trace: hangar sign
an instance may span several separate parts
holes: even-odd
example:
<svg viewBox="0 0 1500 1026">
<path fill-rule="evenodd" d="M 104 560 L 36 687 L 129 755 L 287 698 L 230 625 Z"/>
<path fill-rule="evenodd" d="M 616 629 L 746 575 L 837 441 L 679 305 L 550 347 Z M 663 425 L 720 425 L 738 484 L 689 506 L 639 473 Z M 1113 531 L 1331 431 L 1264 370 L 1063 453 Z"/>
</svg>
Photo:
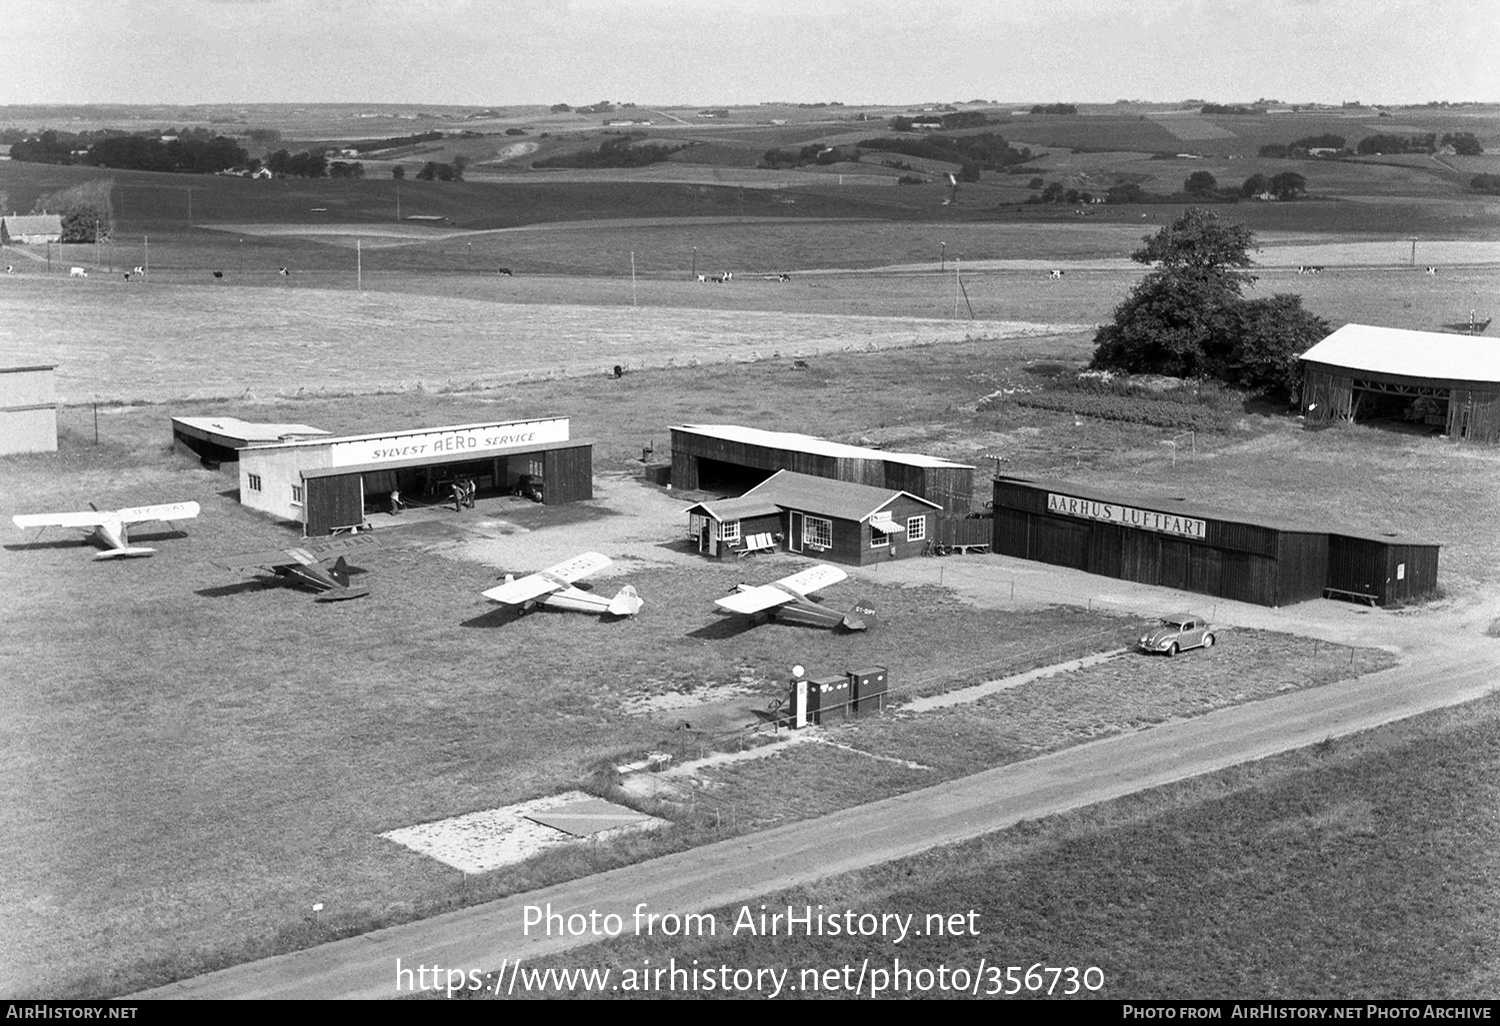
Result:
<svg viewBox="0 0 1500 1026">
<path fill-rule="evenodd" d="M 1206 538 L 1206 521 L 1170 514 L 1139 509 L 1119 504 L 1080 499 L 1050 492 L 1047 497 L 1047 507 L 1049 512 L 1110 523 L 1126 527 L 1138 528 L 1199 539 Z"/>
<path fill-rule="evenodd" d="M 330 449 L 330 466 L 339 467 L 417 459 L 438 458 L 461 453 L 480 458 L 541 444 L 567 441 L 569 437 L 569 418 L 555 418 L 546 420 L 450 428 L 427 432 L 345 440 L 333 444 Z"/>
</svg>

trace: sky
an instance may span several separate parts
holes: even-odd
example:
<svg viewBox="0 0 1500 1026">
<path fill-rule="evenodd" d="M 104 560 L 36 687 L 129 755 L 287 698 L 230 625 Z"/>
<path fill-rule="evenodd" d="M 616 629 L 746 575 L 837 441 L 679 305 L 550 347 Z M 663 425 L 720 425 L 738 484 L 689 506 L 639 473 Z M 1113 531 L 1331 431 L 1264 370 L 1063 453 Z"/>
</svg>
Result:
<svg viewBox="0 0 1500 1026">
<path fill-rule="evenodd" d="M 1116 99 L 1399 103 L 1500 99 L 1500 0 L 0 0 L 0 33 L 8 43 L 0 71 L 0 104 L 328 102 L 490 106 L 614 101 L 647 106 L 839 101 L 850 105 L 997 100 L 1004 102 L 1110 102 Z"/>
</svg>

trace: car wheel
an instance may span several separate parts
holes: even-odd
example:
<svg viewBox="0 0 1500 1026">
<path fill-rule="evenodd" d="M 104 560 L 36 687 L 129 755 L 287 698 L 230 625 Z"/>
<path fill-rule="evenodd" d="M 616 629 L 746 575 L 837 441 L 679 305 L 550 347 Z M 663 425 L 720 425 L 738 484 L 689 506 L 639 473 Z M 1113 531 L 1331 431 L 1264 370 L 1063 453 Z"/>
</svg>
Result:
<svg viewBox="0 0 1500 1026">
<path fill-rule="evenodd" d="M 1173 642 L 1170 645 L 1166 653 L 1168 657 L 1174 657 L 1179 651 L 1177 643 Z"/>
<path fill-rule="evenodd" d="M 1215 643 L 1215 638 L 1213 634 L 1206 634 L 1203 640 L 1203 648 L 1211 648 Z"/>
</svg>

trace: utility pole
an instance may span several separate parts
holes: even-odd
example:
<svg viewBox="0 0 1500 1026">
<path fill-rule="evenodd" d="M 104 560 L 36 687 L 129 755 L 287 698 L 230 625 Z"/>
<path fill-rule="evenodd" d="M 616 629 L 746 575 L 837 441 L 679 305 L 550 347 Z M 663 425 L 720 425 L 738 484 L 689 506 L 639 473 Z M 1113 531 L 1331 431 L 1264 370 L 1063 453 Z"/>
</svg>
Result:
<svg viewBox="0 0 1500 1026">
<path fill-rule="evenodd" d="M 143 269 L 145 273 L 145 277 L 149 280 L 149 235 L 143 235 L 144 245 L 144 256 Z"/>
<path fill-rule="evenodd" d="M 190 226 L 192 220 L 192 189 L 190 186 L 187 190 L 187 220 Z"/>
<path fill-rule="evenodd" d="M 691 277 L 695 281 L 697 276 L 696 271 L 698 247 L 694 246 L 692 248 L 692 268 Z"/>
<path fill-rule="evenodd" d="M 243 257 L 243 238 L 239 238 L 238 242 L 239 266 L 239 272 L 242 277 L 244 270 Z"/>
<path fill-rule="evenodd" d="M 635 264 L 635 255 L 633 250 L 630 254 L 631 266 L 632 302 L 633 307 L 637 305 L 636 281 Z"/>
<path fill-rule="evenodd" d="M 396 179 L 396 220 L 398 223 L 401 219 L 400 204 L 400 180 Z"/>
<path fill-rule="evenodd" d="M 357 290 L 362 292 L 362 240 L 356 239 L 357 265 Z"/>
<path fill-rule="evenodd" d="M 956 257 L 955 262 L 955 291 L 954 298 L 953 319 L 957 319 L 960 287 L 960 273 L 961 257 Z"/>
<path fill-rule="evenodd" d="M 940 273 L 945 271 L 946 263 L 946 242 L 940 242 Z"/>
</svg>

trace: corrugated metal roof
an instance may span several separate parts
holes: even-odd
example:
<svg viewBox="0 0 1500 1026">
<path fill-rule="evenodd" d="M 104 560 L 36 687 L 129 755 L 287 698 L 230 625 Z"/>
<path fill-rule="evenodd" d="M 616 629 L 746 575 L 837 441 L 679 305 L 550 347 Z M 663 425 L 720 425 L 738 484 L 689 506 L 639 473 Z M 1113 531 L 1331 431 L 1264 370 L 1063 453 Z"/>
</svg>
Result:
<svg viewBox="0 0 1500 1026">
<path fill-rule="evenodd" d="M 1334 529 L 1326 525 L 1319 526 L 1282 518 L 1256 515 L 1204 506 L 1174 497 L 1149 497 L 1098 488 L 1061 480 L 1043 480 L 1000 476 L 995 481 L 1015 483 L 1050 492 L 1102 503 L 1131 506 L 1136 508 L 1195 519 L 1247 524 L 1290 533 L 1328 533 Z"/>
<path fill-rule="evenodd" d="M 676 425 L 672 430 L 689 432 L 727 441 L 839 458 L 874 459 L 914 466 L 930 468 L 974 468 L 968 465 L 922 454 L 893 452 L 838 443 L 802 434 L 772 431 L 735 425 L 699 425 Z"/>
<path fill-rule="evenodd" d="M 330 436 L 331 432 L 306 425 L 286 423 L 264 423 L 250 422 L 231 417 L 174 417 L 172 421 L 200 431 L 246 442 L 272 442 L 284 440 L 297 436 Z"/>
<path fill-rule="evenodd" d="M 1373 326 L 1350 323 L 1338 329 L 1301 355 L 1301 359 L 1376 374 L 1389 374 L 1410 377 L 1500 383 L 1500 340 L 1484 337 Z"/>
<path fill-rule="evenodd" d="M 781 470 L 745 494 L 744 498 L 768 499 L 785 508 L 826 515 L 846 520 L 863 521 L 902 495 L 936 509 L 942 509 L 941 505 L 902 490 L 881 488 Z"/>
</svg>

